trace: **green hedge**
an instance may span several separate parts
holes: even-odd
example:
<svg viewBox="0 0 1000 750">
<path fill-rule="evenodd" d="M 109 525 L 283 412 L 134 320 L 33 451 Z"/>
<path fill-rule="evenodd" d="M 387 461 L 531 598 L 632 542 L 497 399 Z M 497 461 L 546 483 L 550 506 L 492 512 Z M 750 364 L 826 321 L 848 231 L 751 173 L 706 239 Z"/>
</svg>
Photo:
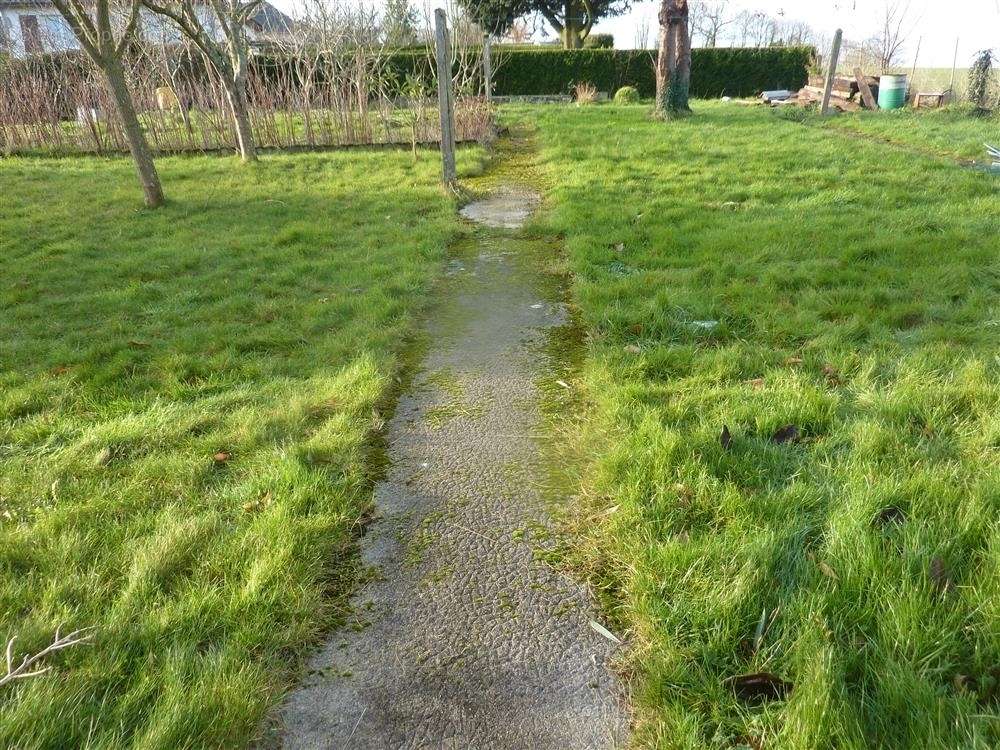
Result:
<svg viewBox="0 0 1000 750">
<path fill-rule="evenodd" d="M 520 95 L 569 93 L 575 83 L 585 81 L 610 94 L 627 85 L 635 86 L 644 98 L 655 94 L 655 52 L 640 50 L 607 50 L 603 49 L 563 50 L 558 49 L 508 50 L 501 48 L 497 50 L 498 66 L 495 76 L 495 93 L 499 95 Z M 765 90 L 781 88 L 796 89 L 805 85 L 815 53 L 812 47 L 774 47 L 770 48 L 718 48 L 693 50 L 691 92 L 693 97 L 746 96 Z"/>
<path fill-rule="evenodd" d="M 642 97 L 652 97 L 655 91 L 654 52 L 642 50 L 528 48 L 498 46 L 494 51 L 495 68 L 494 91 L 497 95 L 546 95 L 570 93 L 577 82 L 588 82 L 610 95 L 623 86 L 634 86 Z M 693 50 L 691 93 L 693 97 L 744 96 L 756 94 L 762 90 L 782 88 L 796 89 L 804 85 L 815 53 L 812 47 L 773 47 L 769 48 L 718 48 Z M 434 84 L 431 60 L 424 49 L 400 49 L 383 58 L 386 89 L 401 91 L 407 77 L 414 74 L 422 78 L 430 90 Z M 55 82 L 68 72 L 67 67 L 89 68 L 87 61 L 78 53 L 49 55 L 24 61 L 9 61 L 7 65 L 34 69 L 37 76 Z M 287 58 L 272 53 L 252 57 L 251 68 L 255 75 L 274 83 L 297 79 L 296 66 Z M 200 78 L 207 73 L 200 58 L 178 54 L 177 62 L 186 76 Z M 317 73 L 318 83 L 327 83 L 322 73 Z M 481 82 L 473 82 L 476 91 L 481 90 Z"/>
</svg>

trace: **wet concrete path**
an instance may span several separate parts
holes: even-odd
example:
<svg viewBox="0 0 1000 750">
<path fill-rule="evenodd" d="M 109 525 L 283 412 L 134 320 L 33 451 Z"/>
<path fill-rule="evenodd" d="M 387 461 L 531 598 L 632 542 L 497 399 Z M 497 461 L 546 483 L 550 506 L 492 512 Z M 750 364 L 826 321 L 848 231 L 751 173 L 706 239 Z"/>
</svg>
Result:
<svg viewBox="0 0 1000 750">
<path fill-rule="evenodd" d="M 591 627 L 595 614 L 584 588 L 538 559 L 533 550 L 548 522 L 539 489 L 546 473 L 537 442 L 542 429 L 538 380 L 552 365 L 543 343 L 567 318 L 552 281 L 525 257 L 525 240 L 514 233 L 538 204 L 536 195 L 508 187 L 462 213 L 483 226 L 472 243 L 452 259 L 444 300 L 428 325 L 429 351 L 409 390 L 400 401 L 389 429 L 389 473 L 376 489 L 376 518 L 362 542 L 363 560 L 377 572 L 353 600 L 362 628 L 338 631 L 311 661 L 311 676 L 289 698 L 280 715 L 285 748 L 613 748 L 624 744 L 628 724 L 618 685 L 610 666 L 616 645 Z"/>
</svg>

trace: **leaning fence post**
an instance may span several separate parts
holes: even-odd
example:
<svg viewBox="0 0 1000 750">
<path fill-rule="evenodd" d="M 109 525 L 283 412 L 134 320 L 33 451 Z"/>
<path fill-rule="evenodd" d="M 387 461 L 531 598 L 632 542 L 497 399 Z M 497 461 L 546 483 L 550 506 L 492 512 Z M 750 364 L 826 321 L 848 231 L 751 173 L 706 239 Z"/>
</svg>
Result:
<svg viewBox="0 0 1000 750">
<path fill-rule="evenodd" d="M 484 34 L 483 49 L 483 69 L 484 77 L 485 99 L 487 103 L 492 103 L 492 73 L 491 44 L 489 34 Z"/>
<path fill-rule="evenodd" d="M 822 116 L 829 114 L 829 106 L 834 80 L 836 73 L 842 37 L 842 29 L 838 28 L 835 33 L 831 49 L 828 69 L 822 102 L 821 111 Z"/>
<path fill-rule="evenodd" d="M 447 185 L 453 184 L 457 179 L 455 156 L 454 113 L 453 104 L 451 59 L 446 15 L 444 9 L 435 9 L 436 54 L 438 85 L 438 97 L 441 135 L 440 142 L 442 161 L 443 182 Z"/>
</svg>

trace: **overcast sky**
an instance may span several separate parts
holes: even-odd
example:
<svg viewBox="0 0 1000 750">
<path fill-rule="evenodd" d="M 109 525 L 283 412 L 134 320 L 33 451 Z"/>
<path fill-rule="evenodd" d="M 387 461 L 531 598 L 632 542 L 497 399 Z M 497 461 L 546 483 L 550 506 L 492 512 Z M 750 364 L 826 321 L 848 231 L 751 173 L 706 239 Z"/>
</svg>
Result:
<svg viewBox="0 0 1000 750">
<path fill-rule="evenodd" d="M 910 64 L 920 38 L 920 49 L 918 64 L 922 67 L 951 67 L 957 37 L 959 41 L 959 67 L 967 67 L 974 52 L 984 48 L 1000 48 L 1000 0 L 910 0 L 909 20 L 914 32 L 903 53 L 904 64 Z M 878 17 L 887 0 L 729 0 L 728 5 L 733 15 L 744 9 L 759 9 L 776 16 L 782 11 L 786 19 L 804 21 L 819 32 L 831 37 L 837 27 L 843 28 L 847 38 L 859 40 L 872 36 L 878 26 Z M 658 1 L 636 2 L 628 15 L 599 22 L 594 31 L 612 33 L 617 48 L 630 48 L 635 45 L 637 28 L 644 18 L 649 19 L 651 44 L 656 37 Z M 269 0 L 286 12 L 295 7 L 296 0 Z M 424 9 L 424 0 L 410 0 L 415 8 Z M 372 0 L 375 5 L 383 4 L 382 0 Z M 931 10 L 935 5 L 940 9 L 935 13 Z"/>
<path fill-rule="evenodd" d="M 967 67 L 974 52 L 986 48 L 1000 48 L 1000 0 L 911 0 L 908 17 L 914 30 L 903 54 L 905 64 L 910 64 L 920 38 L 918 64 L 922 67 L 951 67 L 957 37 L 959 41 L 959 67 Z M 804 21 L 830 38 L 837 27 L 843 28 L 846 37 L 859 40 L 872 36 L 879 24 L 879 15 L 885 7 L 885 0 L 729 0 L 728 5 L 736 13 L 745 8 L 762 10 L 776 16 L 782 10 L 786 19 Z M 629 47 L 634 44 L 636 27 L 644 16 L 648 18 L 652 29 L 656 30 L 658 2 L 642 2 L 634 5 L 631 14 L 599 23 L 596 29 L 614 34 L 616 47 Z M 935 5 L 940 9 L 935 14 L 931 10 Z"/>
</svg>

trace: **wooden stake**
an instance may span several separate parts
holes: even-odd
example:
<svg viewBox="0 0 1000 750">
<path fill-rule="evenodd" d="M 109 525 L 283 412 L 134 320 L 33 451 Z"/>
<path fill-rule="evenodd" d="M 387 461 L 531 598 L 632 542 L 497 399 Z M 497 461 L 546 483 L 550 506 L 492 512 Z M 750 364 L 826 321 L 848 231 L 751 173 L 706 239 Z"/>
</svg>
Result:
<svg viewBox="0 0 1000 750">
<path fill-rule="evenodd" d="M 435 9 L 436 55 L 438 82 L 438 96 L 441 136 L 440 143 L 442 158 L 442 172 L 443 182 L 450 187 L 457 181 L 455 154 L 454 118 L 452 83 L 452 71 L 446 15 L 444 9 Z"/>
<path fill-rule="evenodd" d="M 910 75 L 907 84 L 908 89 L 907 94 L 909 90 L 918 91 L 914 85 L 914 80 L 917 63 L 922 41 L 922 36 L 919 36 Z"/>
<path fill-rule="evenodd" d="M 489 34 L 484 34 L 483 49 L 483 64 L 484 80 L 485 98 L 487 103 L 492 103 L 492 73 L 491 44 Z"/>
<path fill-rule="evenodd" d="M 829 104 L 830 100 L 839 57 L 843 30 L 838 28 L 835 33 L 831 49 L 828 70 L 821 107 L 821 114 L 826 115 L 830 113 L 830 109 Z"/>
<path fill-rule="evenodd" d="M 860 93 L 867 108 L 871 110 L 877 110 L 878 106 L 866 79 L 860 67 L 854 67 L 854 74 L 858 84 Z"/>
<path fill-rule="evenodd" d="M 948 91 L 949 97 L 949 102 L 954 102 L 957 98 L 955 94 L 955 82 L 957 59 L 960 38 L 956 37 L 956 40 L 950 82 Z"/>
</svg>

